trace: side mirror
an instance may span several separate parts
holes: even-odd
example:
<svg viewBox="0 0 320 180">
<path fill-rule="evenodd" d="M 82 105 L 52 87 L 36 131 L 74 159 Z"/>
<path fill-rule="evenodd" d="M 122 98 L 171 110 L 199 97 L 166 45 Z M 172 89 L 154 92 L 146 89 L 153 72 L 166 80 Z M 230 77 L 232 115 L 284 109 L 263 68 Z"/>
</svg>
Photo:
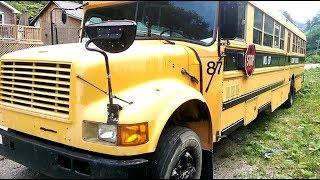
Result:
<svg viewBox="0 0 320 180">
<path fill-rule="evenodd" d="M 85 25 L 84 29 L 91 41 L 99 48 L 107 52 L 113 53 L 117 53 L 122 52 L 128 49 L 133 43 L 135 39 L 137 27 L 136 22 L 129 20 L 111 20 L 107 21 L 104 21 L 100 23 L 94 24 Z"/>
<path fill-rule="evenodd" d="M 62 13 L 61 20 L 63 24 L 66 24 L 67 18 L 68 17 L 66 11 L 64 10 L 62 10 Z"/>
<path fill-rule="evenodd" d="M 237 22 L 238 20 L 238 5 L 236 1 L 220 1 L 220 17 L 219 19 L 221 39 L 224 40 L 232 40 L 236 38 L 238 30 Z"/>
</svg>

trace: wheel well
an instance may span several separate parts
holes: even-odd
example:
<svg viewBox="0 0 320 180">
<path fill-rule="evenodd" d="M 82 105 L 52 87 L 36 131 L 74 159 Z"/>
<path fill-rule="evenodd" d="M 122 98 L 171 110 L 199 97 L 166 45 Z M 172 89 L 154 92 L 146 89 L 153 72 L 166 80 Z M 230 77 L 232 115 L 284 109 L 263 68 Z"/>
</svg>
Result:
<svg viewBox="0 0 320 180">
<path fill-rule="evenodd" d="M 199 100 L 191 100 L 186 102 L 179 106 L 170 117 L 168 121 L 165 126 L 165 128 L 168 126 L 178 126 L 187 127 L 193 130 L 199 137 L 201 141 L 202 148 L 206 150 L 212 150 L 212 123 L 210 114 L 207 104 Z"/>
<path fill-rule="evenodd" d="M 290 88 L 293 87 L 291 88 L 295 88 L 295 76 L 296 75 L 292 74 L 290 84 Z"/>
<path fill-rule="evenodd" d="M 293 73 L 290 80 L 292 81 L 290 82 L 294 82 L 295 78 L 295 75 Z"/>
</svg>

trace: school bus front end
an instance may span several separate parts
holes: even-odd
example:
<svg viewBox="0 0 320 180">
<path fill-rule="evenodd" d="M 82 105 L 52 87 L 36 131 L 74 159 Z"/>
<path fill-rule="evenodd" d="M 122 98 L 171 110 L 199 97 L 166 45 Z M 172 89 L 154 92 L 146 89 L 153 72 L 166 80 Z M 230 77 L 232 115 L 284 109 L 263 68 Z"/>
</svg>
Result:
<svg viewBox="0 0 320 180">
<path fill-rule="evenodd" d="M 272 107 L 272 111 L 289 98 L 290 82 L 294 82 L 291 77 L 302 71 L 301 65 L 287 62 L 287 57 L 295 56 L 278 49 L 252 44 L 252 38 L 254 22 L 248 19 L 245 23 L 239 23 L 248 30 L 239 31 L 238 17 L 253 17 L 254 6 L 246 2 L 181 2 L 177 1 L 149 2 L 105 2 L 91 1 L 85 6 L 80 43 L 46 46 L 17 51 L 3 56 L 0 61 L 0 154 L 52 177 L 83 177 L 88 178 L 137 177 L 170 178 L 212 178 L 213 172 L 212 152 L 214 144 L 236 127 L 249 124 L 266 104 L 265 110 Z M 107 59 L 100 53 L 91 49 L 98 49 L 95 43 L 86 43 L 92 41 L 84 29 L 89 26 L 123 19 L 135 21 L 137 30 L 134 43 L 123 52 L 115 53 L 105 52 Z M 245 65 L 248 55 L 252 59 L 251 66 L 256 65 L 256 70 L 249 76 Z M 116 105 L 117 110 L 111 108 L 110 104 Z M 236 8 L 240 11 L 230 11 Z"/>
<path fill-rule="evenodd" d="M 107 121 L 107 110 L 108 98 L 104 92 L 107 88 L 103 56 L 96 53 L 85 50 L 83 44 L 61 45 L 26 50 L 4 56 L 1 60 L 1 126 L 9 128 L 9 132 L 15 132 L 15 136 L 4 138 L 4 147 L 13 148 L 12 155 L 22 155 L 29 152 L 22 152 L 26 149 L 19 146 L 26 146 L 14 140 L 31 136 L 36 142 L 37 138 L 49 139 L 52 143 L 46 145 L 46 152 L 50 146 L 53 153 L 53 159 L 46 157 L 41 157 L 41 153 L 35 152 L 31 158 L 49 158 L 45 161 L 54 161 L 54 158 L 58 158 L 58 166 L 74 167 L 83 166 L 81 159 L 77 160 L 63 155 L 57 155 L 55 147 L 59 145 L 52 142 L 69 146 L 79 148 L 84 150 L 116 156 L 127 156 L 138 155 L 152 152 L 156 146 L 158 137 L 168 117 L 160 117 L 155 115 L 164 115 L 163 110 L 173 111 L 173 105 L 170 101 L 180 95 L 179 101 L 184 101 L 192 95 L 188 91 L 201 98 L 197 90 L 189 86 L 189 79 L 184 77 L 175 78 L 175 74 L 182 73 L 177 69 L 181 66 L 188 69 L 187 50 L 181 46 L 164 45 L 158 41 L 148 41 L 134 44 L 128 52 L 116 55 L 110 55 L 113 89 L 117 97 L 121 97 L 125 102 L 117 99 L 113 100 L 122 107 L 119 117 L 119 126 L 106 128 L 115 128 L 116 139 L 108 141 L 99 140 L 98 136 L 99 126 Z M 177 70 L 169 67 L 168 60 L 170 52 L 174 53 L 174 58 L 181 59 L 181 64 L 175 64 Z M 44 146 L 40 142 L 33 144 L 29 146 L 40 148 Z M 146 160 L 133 160 L 133 164 L 144 164 Z M 92 86 L 84 81 L 92 83 L 101 90 Z M 59 53 L 60 49 L 64 49 L 67 53 Z M 31 155 L 27 155 L 26 161 L 30 160 Z M 41 167 L 48 171 L 48 165 Z M 108 170 L 108 172 L 118 172 L 114 171 Z M 3 132 L 5 137 L 7 132 Z M 131 163 L 122 165 L 127 166 Z"/>
</svg>

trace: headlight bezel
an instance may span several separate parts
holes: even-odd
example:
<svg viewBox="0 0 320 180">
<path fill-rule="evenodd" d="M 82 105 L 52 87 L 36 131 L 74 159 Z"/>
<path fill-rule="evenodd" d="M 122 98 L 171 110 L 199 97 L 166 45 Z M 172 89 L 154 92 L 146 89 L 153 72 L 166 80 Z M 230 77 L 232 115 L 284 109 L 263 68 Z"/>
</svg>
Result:
<svg viewBox="0 0 320 180">
<path fill-rule="evenodd" d="M 147 143 L 149 140 L 149 135 L 148 122 L 137 123 L 133 124 L 110 124 L 99 122 L 89 121 L 85 120 L 83 123 L 83 133 L 82 131 L 83 140 L 97 143 L 106 144 L 117 146 L 135 146 Z"/>
</svg>

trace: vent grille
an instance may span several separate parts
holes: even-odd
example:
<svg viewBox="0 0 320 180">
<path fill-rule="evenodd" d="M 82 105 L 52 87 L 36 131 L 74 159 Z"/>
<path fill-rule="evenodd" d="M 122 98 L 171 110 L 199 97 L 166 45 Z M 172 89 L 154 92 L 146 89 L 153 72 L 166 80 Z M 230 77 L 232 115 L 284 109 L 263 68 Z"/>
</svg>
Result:
<svg viewBox="0 0 320 180">
<path fill-rule="evenodd" d="M 51 115 L 67 118 L 69 117 L 69 101 L 70 79 L 71 65 L 63 63 L 25 62 L 17 61 L 2 60 L 0 67 L 0 91 L 1 103 L 6 106 L 13 106 L 36 112 L 42 112 Z"/>
</svg>

